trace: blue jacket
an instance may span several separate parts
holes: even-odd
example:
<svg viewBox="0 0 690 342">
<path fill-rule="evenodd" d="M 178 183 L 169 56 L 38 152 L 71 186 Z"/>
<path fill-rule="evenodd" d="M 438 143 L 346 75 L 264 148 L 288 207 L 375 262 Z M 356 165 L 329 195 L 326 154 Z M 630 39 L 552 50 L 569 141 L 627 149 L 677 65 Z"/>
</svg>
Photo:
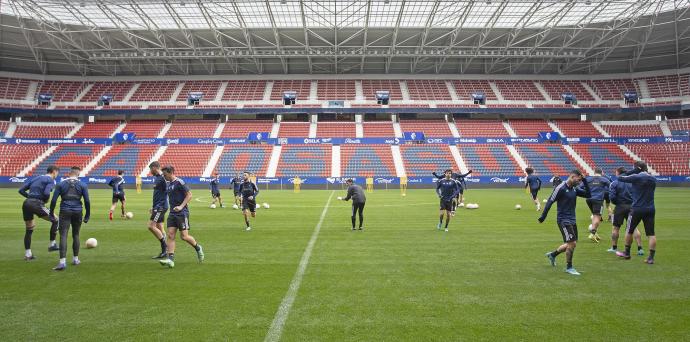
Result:
<svg viewBox="0 0 690 342">
<path fill-rule="evenodd" d="M 43 175 L 34 178 L 27 182 L 19 189 L 19 193 L 26 198 L 33 198 L 38 199 L 44 202 L 44 203 L 49 201 L 51 192 L 55 186 L 56 182 L 51 176 L 47 175 Z"/>
<path fill-rule="evenodd" d="M 59 197 L 61 196 L 60 211 L 81 212 L 82 210 L 82 198 L 85 211 L 84 220 L 88 221 L 90 214 L 90 202 L 88 188 L 86 184 L 76 178 L 67 178 L 59 183 L 55 188 L 50 207 L 50 213 L 53 215 Z"/>
<path fill-rule="evenodd" d="M 605 193 L 609 191 L 610 185 L 610 181 L 607 177 L 603 176 L 588 176 L 586 178 L 589 184 L 591 193 L 591 199 L 600 201 L 604 200 Z"/>
<path fill-rule="evenodd" d="M 220 179 L 219 177 L 215 177 L 213 178 L 212 178 L 209 185 L 210 187 L 211 192 L 216 193 L 220 192 L 219 191 L 219 187 Z"/>
<path fill-rule="evenodd" d="M 110 180 L 111 181 L 107 184 L 113 189 L 113 194 L 117 194 L 124 193 L 124 190 L 123 185 L 125 182 L 124 178 L 120 176 L 117 176 Z"/>
<path fill-rule="evenodd" d="M 632 186 L 630 183 L 620 182 L 616 180 L 611 183 L 609 190 L 609 198 L 611 202 L 615 205 L 632 205 Z"/>
<path fill-rule="evenodd" d="M 542 182 L 540 178 L 535 175 L 528 175 L 526 178 L 525 183 L 525 187 L 529 186 L 530 190 L 538 190 L 541 188 Z"/>
<path fill-rule="evenodd" d="M 632 209 L 644 209 L 653 210 L 655 209 L 654 198 L 656 183 L 656 179 L 647 172 L 641 172 L 641 173 L 625 176 L 619 176 L 617 181 L 632 184 L 631 190 L 632 198 Z"/>
<path fill-rule="evenodd" d="M 557 223 L 563 223 L 576 224 L 576 209 L 577 197 L 589 198 L 591 194 L 589 186 L 585 178 L 583 181 L 583 187 L 570 187 L 567 182 L 563 182 L 556 187 L 545 205 L 544 210 L 539 220 L 542 221 L 546 218 L 549 211 L 555 201 L 557 204 Z"/>
<path fill-rule="evenodd" d="M 154 181 L 153 195 L 152 208 L 164 209 L 168 209 L 167 185 L 165 179 L 162 174 L 154 175 L 155 180 Z"/>
<path fill-rule="evenodd" d="M 458 181 L 451 179 L 445 179 L 445 178 L 437 181 L 436 191 L 438 195 L 442 200 L 446 201 L 451 200 L 457 196 L 460 192 L 461 187 Z"/>
</svg>

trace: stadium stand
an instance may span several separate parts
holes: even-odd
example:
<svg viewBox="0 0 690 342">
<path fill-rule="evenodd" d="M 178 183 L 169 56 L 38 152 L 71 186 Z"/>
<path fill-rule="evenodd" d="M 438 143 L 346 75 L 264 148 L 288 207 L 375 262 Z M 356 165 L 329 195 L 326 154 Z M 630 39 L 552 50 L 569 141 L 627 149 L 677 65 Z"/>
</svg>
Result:
<svg viewBox="0 0 690 342">
<path fill-rule="evenodd" d="M 441 80 L 420 80 L 414 79 L 405 81 L 407 86 L 409 95 L 411 100 L 420 101 L 448 101 L 452 99 L 445 82 Z"/>
<path fill-rule="evenodd" d="M 505 129 L 502 122 L 497 120 L 462 120 L 456 119 L 455 124 L 459 132 L 462 137 L 507 137 L 508 133 Z"/>
<path fill-rule="evenodd" d="M 0 138 L 6 137 L 5 136 L 10 123 L 9 121 L 0 121 Z"/>
<path fill-rule="evenodd" d="M 159 148 L 159 145 L 113 145 L 111 150 L 107 153 L 89 173 L 89 176 L 111 177 L 117 175 L 117 170 L 124 170 L 128 176 L 138 176 Z"/>
<path fill-rule="evenodd" d="M 514 145 L 527 164 L 535 169 L 538 174 L 545 175 L 567 175 L 572 169 L 581 169 L 578 165 L 560 145 L 544 145 L 533 144 L 529 145 Z"/>
<path fill-rule="evenodd" d="M 45 152 L 49 147 L 49 145 L 24 145 L 4 144 L 0 144 L 0 176 L 7 176 L 14 177 L 39 156 Z"/>
<path fill-rule="evenodd" d="M 520 101 L 544 101 L 544 98 L 532 81 L 526 80 L 493 80 L 505 100 Z"/>
<path fill-rule="evenodd" d="M 380 122 L 363 122 L 362 124 L 364 135 L 364 137 L 370 138 L 371 137 L 394 137 L 395 135 L 394 129 L 391 121 L 382 121 Z"/>
<path fill-rule="evenodd" d="M 456 170 L 457 166 L 449 150 L 447 145 L 437 144 L 409 144 L 400 146 L 401 153 L 406 172 L 408 177 L 426 177 L 430 176 L 432 172 L 441 172 L 446 169 L 451 169 Z"/>
<path fill-rule="evenodd" d="M 390 146 L 386 145 L 341 145 L 341 168 L 343 177 L 367 177 L 390 176 L 396 176 L 395 168 Z"/>
<path fill-rule="evenodd" d="M 278 137 L 308 137 L 310 124 L 306 122 L 281 122 L 278 134 Z"/>
<path fill-rule="evenodd" d="M 186 81 L 176 100 L 177 101 L 187 101 L 190 92 L 199 92 L 203 93 L 202 101 L 213 101 L 215 98 L 222 82 L 220 81 Z"/>
<path fill-rule="evenodd" d="M 667 120 L 667 123 L 673 135 L 690 135 L 690 119 L 685 118 L 687 119 L 673 119 Z"/>
<path fill-rule="evenodd" d="M 163 165 L 174 165 L 176 176 L 191 177 L 197 177 L 203 174 L 203 172 L 216 146 L 214 145 L 169 145 L 158 161 Z"/>
<path fill-rule="evenodd" d="M 153 101 L 170 101 L 173 94 L 179 83 L 179 81 L 144 81 L 146 82 L 141 82 L 139 88 L 134 93 L 130 100 L 134 102 Z"/>
<path fill-rule="evenodd" d="M 588 83 L 592 89 L 593 89 L 602 100 L 623 100 L 623 95 L 626 91 L 638 89 L 635 83 L 630 79 L 612 79 L 610 80 L 599 80 L 589 81 Z"/>
<path fill-rule="evenodd" d="M 549 132 L 553 130 L 548 124 L 545 120 L 525 119 L 527 120 L 510 120 L 509 123 L 514 132 L 520 137 L 538 137 L 539 132 Z"/>
<path fill-rule="evenodd" d="M 247 138 L 250 132 L 271 132 L 273 123 L 269 120 L 230 120 L 226 122 L 221 135 L 222 138 Z"/>
<path fill-rule="evenodd" d="M 630 144 L 626 145 L 628 148 L 649 164 L 649 166 L 661 175 L 671 176 L 676 175 L 686 176 L 690 174 L 690 143 L 669 143 L 665 144 Z"/>
<path fill-rule="evenodd" d="M 651 98 L 678 97 L 684 95 L 690 94 L 688 91 L 689 76 L 687 73 L 682 75 L 669 75 L 649 77 L 642 79 L 646 81 Z"/>
<path fill-rule="evenodd" d="M 13 78 L 0 78 L 0 98 L 4 99 L 17 100 L 24 100 L 27 94 L 30 83 L 30 80 L 25 79 Z"/>
<path fill-rule="evenodd" d="M 595 145 L 581 144 L 570 144 L 574 151 L 584 159 L 587 164 L 593 168 L 598 167 L 602 169 L 607 175 L 615 175 L 615 169 L 622 166 L 629 168 L 634 162 L 634 160 L 624 152 L 615 144 L 599 144 Z"/>
<path fill-rule="evenodd" d="M 552 121 L 557 125 L 559 129 L 565 136 L 582 137 L 601 137 L 602 135 L 592 124 L 591 122 L 585 122 L 577 120 L 566 120 L 562 119 Z"/>
<path fill-rule="evenodd" d="M 123 133 L 135 133 L 137 138 L 155 138 L 158 136 L 165 125 L 165 121 L 159 120 L 134 120 L 128 122 L 123 129 Z"/>
<path fill-rule="evenodd" d="M 317 126 L 317 137 L 322 137 L 329 138 L 327 137 L 346 138 L 356 138 L 356 130 L 354 122 L 319 122 Z"/>
<path fill-rule="evenodd" d="M 522 173 L 519 166 L 509 152 L 505 145 L 491 144 L 469 144 L 467 145 L 458 145 L 459 150 L 467 167 L 473 171 L 472 176 L 511 176 L 518 175 Z"/>
<path fill-rule="evenodd" d="M 331 145 L 284 145 L 278 165 L 276 176 L 281 177 L 330 177 L 331 173 Z"/>
<path fill-rule="evenodd" d="M 593 101 L 594 99 L 584 87 L 581 83 L 581 81 L 567 80 L 543 80 L 538 82 L 540 82 L 546 92 L 548 93 L 552 100 L 561 100 L 561 94 L 569 92 L 574 94 L 578 101 Z"/>
<path fill-rule="evenodd" d="M 262 80 L 242 81 L 236 81 L 228 81 L 227 86 L 222 97 L 222 101 L 255 101 L 262 100 L 266 86 L 266 81 Z"/>
<path fill-rule="evenodd" d="M 26 125 L 18 124 L 15 132 L 13 136 L 16 138 L 63 138 L 75 127 L 71 126 L 42 126 Z"/>
<path fill-rule="evenodd" d="M 30 176 L 43 174 L 49 165 L 54 165 L 59 166 L 61 170 L 60 174 L 65 176 L 69 173 L 69 168 L 73 166 L 78 166 L 83 169 L 104 147 L 101 145 L 97 146 L 91 145 L 79 145 L 67 144 L 58 146 L 57 149 L 42 161 L 33 169 L 28 173 Z"/>
<path fill-rule="evenodd" d="M 209 120 L 175 120 L 168 131 L 165 136 L 167 138 L 212 138 L 218 126 L 218 122 Z"/>
<path fill-rule="evenodd" d="M 216 166 L 216 169 L 221 177 L 235 177 L 246 171 L 259 176 L 265 176 L 271 154 L 272 146 L 266 145 L 225 145 L 220 158 Z"/>
<path fill-rule="evenodd" d="M 293 91 L 297 92 L 297 101 L 304 100 L 308 100 L 310 95 L 311 86 L 312 80 L 277 80 L 273 82 L 273 86 L 271 94 L 271 100 L 275 100 L 282 101 L 284 91 Z"/>
<path fill-rule="evenodd" d="M 377 100 L 375 95 L 376 91 L 385 90 L 389 91 L 389 96 L 390 101 L 399 101 L 403 99 L 401 90 L 399 80 L 361 80 L 363 96 L 365 100 Z"/>
<path fill-rule="evenodd" d="M 93 123 L 85 123 L 82 127 L 74 136 L 74 138 L 110 138 L 115 130 L 121 123 L 117 121 L 98 121 Z"/>
<path fill-rule="evenodd" d="M 84 83 L 79 81 L 44 81 L 39 85 L 38 91 L 36 95 L 45 94 L 52 94 L 52 101 L 57 102 L 66 102 L 73 101 L 84 87 Z"/>
<path fill-rule="evenodd" d="M 608 133 L 612 136 L 619 137 L 629 136 L 630 137 L 640 137 L 663 136 L 663 132 L 658 124 L 632 124 L 628 125 L 624 124 L 602 124 L 602 128 Z"/>
<path fill-rule="evenodd" d="M 426 137 L 448 137 L 452 136 L 450 129 L 447 122 L 442 119 L 437 119 L 435 120 L 400 120 L 400 127 L 403 132 L 424 132 Z"/>
<path fill-rule="evenodd" d="M 452 83 L 455 89 L 457 94 L 461 100 L 471 100 L 471 94 L 478 91 L 484 92 L 487 100 L 491 100 L 493 101 L 497 100 L 496 95 L 490 85 L 489 81 L 485 80 L 453 80 Z"/>
<path fill-rule="evenodd" d="M 354 100 L 356 97 L 355 80 L 317 80 L 317 95 L 319 100 Z"/>
<path fill-rule="evenodd" d="M 123 101 L 125 97 L 130 90 L 134 86 L 135 82 L 129 81 L 116 81 L 112 82 L 95 82 L 86 94 L 81 98 L 80 102 L 95 102 L 99 100 L 101 96 L 105 94 L 109 94 L 113 96 L 112 101 Z"/>
</svg>

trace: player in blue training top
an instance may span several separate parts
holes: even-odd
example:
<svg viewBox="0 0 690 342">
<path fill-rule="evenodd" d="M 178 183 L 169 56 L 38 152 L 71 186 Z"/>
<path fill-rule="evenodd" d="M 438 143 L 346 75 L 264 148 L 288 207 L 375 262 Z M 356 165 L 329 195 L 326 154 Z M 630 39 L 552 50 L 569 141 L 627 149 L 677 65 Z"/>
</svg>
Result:
<svg viewBox="0 0 690 342">
<path fill-rule="evenodd" d="M 205 256 L 201 245 L 197 243 L 194 237 L 189 234 L 190 227 L 189 222 L 189 211 L 188 204 L 192 197 L 192 193 L 183 180 L 177 178 L 174 174 L 174 166 L 165 166 L 162 170 L 164 178 L 167 182 L 167 192 L 170 208 L 170 212 L 167 219 L 168 233 L 167 238 L 167 246 L 168 258 L 159 261 L 161 265 L 171 268 L 175 267 L 174 255 L 176 244 L 175 239 L 178 229 L 182 239 L 195 249 L 199 263 L 203 262 Z"/>
<path fill-rule="evenodd" d="M 57 235 L 58 221 L 55 217 L 50 215 L 50 210 L 44 205 L 49 201 L 51 193 L 55 185 L 55 179 L 59 172 L 59 168 L 52 165 L 48 167 L 45 175 L 36 177 L 26 182 L 19 191 L 22 196 L 26 198 L 22 206 L 23 217 L 25 224 L 25 232 L 24 241 L 25 253 L 24 260 L 30 261 L 35 259 L 31 250 L 32 235 L 36 225 L 34 221 L 34 214 L 40 218 L 51 222 L 49 252 L 59 250 L 55 240 Z"/>
<path fill-rule="evenodd" d="M 449 169 L 444 172 L 444 178 L 437 181 L 436 192 L 440 200 L 440 213 L 439 222 L 436 229 L 440 230 L 442 226 L 444 215 L 446 216 L 445 227 L 445 231 L 448 232 L 448 225 L 454 209 L 454 201 L 457 197 L 461 188 L 459 182 L 452 178 L 452 171 Z"/>
<path fill-rule="evenodd" d="M 460 190 L 453 202 L 453 208 L 452 206 L 451 216 L 454 216 L 458 205 L 464 206 L 464 189 L 467 188 L 465 178 L 470 175 L 473 171 L 468 169 L 468 172 L 464 174 L 452 172 L 451 179 L 457 181 L 460 187 Z M 435 172 L 431 173 L 439 180 L 445 178 L 445 173 L 440 175 Z"/>
<path fill-rule="evenodd" d="M 613 253 L 618 252 L 617 247 L 620 228 L 629 215 L 632 203 L 632 186 L 630 183 L 620 182 L 618 180 L 614 180 L 609 187 L 609 197 L 611 201 L 615 206 L 615 209 L 613 214 L 612 233 L 611 240 L 613 245 L 606 251 Z M 637 253 L 639 256 L 643 256 L 644 252 L 641 241 L 641 235 L 637 227 L 634 232 L 634 238 L 637 243 Z M 623 176 L 626 172 L 625 167 L 618 167 L 615 172 L 617 177 Z"/>
<path fill-rule="evenodd" d="M 111 207 L 109 211 L 109 220 L 113 221 L 113 212 L 119 200 L 121 203 L 121 218 L 125 218 L 125 197 L 124 186 L 123 186 L 125 182 L 124 177 L 124 170 L 118 170 L 117 173 L 119 175 L 111 179 L 108 184 L 112 189 L 113 193 L 112 198 L 112 203 Z"/>
<path fill-rule="evenodd" d="M 601 239 L 598 233 L 598 228 L 602 221 L 602 208 L 605 196 L 608 192 L 610 187 L 610 181 L 607 177 L 603 176 L 603 172 L 601 168 L 594 168 L 594 176 L 587 176 L 587 183 L 590 185 L 591 197 L 586 200 L 586 202 L 591 212 L 592 216 L 591 223 L 588 228 L 589 232 L 588 238 L 593 242 L 598 243 Z"/>
<path fill-rule="evenodd" d="M 220 192 L 220 179 L 218 171 L 214 171 L 214 176 L 211 180 L 209 184 L 210 190 L 212 197 L 212 202 L 211 207 L 215 207 L 216 201 L 218 201 L 221 208 L 225 208 L 225 207 L 222 200 Z"/>
<path fill-rule="evenodd" d="M 56 271 L 61 271 L 66 268 L 67 236 L 71 225 L 72 231 L 72 241 L 73 259 L 72 264 L 76 266 L 80 264 L 79 256 L 80 244 L 79 234 L 82 222 L 86 224 L 90 218 L 90 200 L 87 185 L 79 180 L 78 177 L 81 170 L 79 167 L 73 166 L 70 171 L 69 177 L 58 184 L 55 189 L 50 206 L 50 213 L 53 217 L 58 198 L 61 198 L 59 218 L 60 244 L 60 257 L 58 265 L 52 269 Z"/>
<path fill-rule="evenodd" d="M 564 252 L 566 253 L 566 260 L 567 264 L 565 272 L 574 275 L 581 275 L 573 266 L 573 256 L 578 238 L 578 234 L 576 216 L 576 209 L 577 197 L 589 198 L 591 195 L 589 186 L 587 181 L 579 170 L 572 170 L 565 182 L 557 186 L 547 201 L 542 214 L 538 219 L 541 224 L 545 220 L 553 203 L 557 202 L 557 224 L 564 243 L 551 252 L 545 254 L 552 266 L 556 266 L 556 256 Z M 582 187 L 577 186 L 582 181 Z"/>
<path fill-rule="evenodd" d="M 240 208 L 242 204 L 242 197 L 240 192 L 240 188 L 243 181 L 243 179 L 242 174 L 238 174 L 237 177 L 231 179 L 230 183 L 230 187 L 233 191 L 234 196 L 235 204 L 238 208 Z"/>
<path fill-rule="evenodd" d="M 150 210 L 150 218 L 148 224 L 148 229 L 160 243 L 161 251 L 158 255 L 154 256 L 153 259 L 162 259 L 167 257 L 167 246 L 165 232 L 163 225 L 165 215 L 168 209 L 167 184 L 161 170 L 161 166 L 158 161 L 154 161 L 149 164 L 149 169 L 154 178 L 152 206 Z"/>
<path fill-rule="evenodd" d="M 616 255 L 625 259 L 630 259 L 630 250 L 632 242 L 632 236 L 639 223 L 643 221 L 646 235 L 649 240 L 649 257 L 644 261 L 648 264 L 654 264 L 656 248 L 655 225 L 655 206 L 654 199 L 656 184 L 656 178 L 649 174 L 647 164 L 641 161 L 635 161 L 633 170 L 619 177 L 617 181 L 632 184 L 631 192 L 632 196 L 631 212 L 628 218 L 628 225 L 625 240 L 625 252 L 618 251 Z"/>
<path fill-rule="evenodd" d="M 537 212 L 541 210 L 541 203 L 538 197 L 538 193 L 541 187 L 542 183 L 541 179 L 535 175 L 535 171 L 532 167 L 528 167 L 524 170 L 527 175 L 525 182 L 525 189 L 529 188 L 530 193 L 532 199 L 535 204 Z"/>
<path fill-rule="evenodd" d="M 240 185 L 239 192 L 242 198 L 241 204 L 246 226 L 246 232 L 251 230 L 249 219 L 249 214 L 253 218 L 257 217 L 255 212 L 257 204 L 256 199 L 259 193 L 258 187 L 252 182 L 250 178 L 249 173 L 245 172 L 243 175 L 243 181 Z"/>
</svg>

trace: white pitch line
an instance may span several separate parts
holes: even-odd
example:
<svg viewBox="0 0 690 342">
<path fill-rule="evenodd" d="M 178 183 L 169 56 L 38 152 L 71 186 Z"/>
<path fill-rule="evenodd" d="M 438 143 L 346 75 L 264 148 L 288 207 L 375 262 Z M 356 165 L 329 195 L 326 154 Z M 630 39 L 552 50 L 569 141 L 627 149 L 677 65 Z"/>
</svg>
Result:
<svg viewBox="0 0 690 342">
<path fill-rule="evenodd" d="M 296 297 L 309 262 L 310 257 L 331 201 L 335 190 L 330 195 L 317 224 L 305 249 L 296 272 L 293 277 L 287 292 L 282 301 L 277 311 L 264 341 L 269 342 L 279 341 L 281 337 L 284 326 Z"/>
</svg>

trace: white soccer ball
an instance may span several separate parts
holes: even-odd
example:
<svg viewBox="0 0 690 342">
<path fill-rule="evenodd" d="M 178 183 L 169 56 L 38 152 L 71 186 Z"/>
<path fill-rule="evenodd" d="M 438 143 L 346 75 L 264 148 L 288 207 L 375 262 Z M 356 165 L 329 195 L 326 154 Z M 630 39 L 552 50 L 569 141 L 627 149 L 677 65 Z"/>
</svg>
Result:
<svg viewBox="0 0 690 342">
<path fill-rule="evenodd" d="M 339 197 L 338 195 L 337 200 L 341 200 L 344 198 L 340 196 Z"/>
<path fill-rule="evenodd" d="M 258 211 L 261 207 L 260 203 L 259 205 L 256 205 L 255 210 L 256 211 Z"/>
<path fill-rule="evenodd" d="M 210 207 L 211 209 L 215 209 L 216 207 L 216 205 L 215 204 L 211 204 Z"/>
<path fill-rule="evenodd" d="M 232 208 L 236 210 L 240 208 L 239 207 L 237 204 L 233 204 Z"/>
<path fill-rule="evenodd" d="M 541 202 L 546 203 L 547 201 L 547 199 L 543 199 L 543 201 Z"/>
<path fill-rule="evenodd" d="M 406 193 L 402 193 L 402 197 L 406 197 Z"/>
<path fill-rule="evenodd" d="M 264 202 L 263 205 L 263 206 L 265 209 L 269 209 L 270 207 L 268 203 Z"/>
<path fill-rule="evenodd" d="M 132 219 L 134 216 L 133 212 L 127 212 L 125 215 L 127 219 Z"/>
<path fill-rule="evenodd" d="M 515 207 L 516 210 L 520 210 L 521 209 L 521 205 L 520 204 L 516 204 Z"/>
<path fill-rule="evenodd" d="M 459 202 L 458 207 L 465 207 L 465 204 L 464 203 L 460 203 Z"/>
<path fill-rule="evenodd" d="M 86 240 L 85 244 L 87 249 L 89 249 L 96 248 L 98 244 L 97 240 L 94 238 L 90 238 Z"/>
</svg>

